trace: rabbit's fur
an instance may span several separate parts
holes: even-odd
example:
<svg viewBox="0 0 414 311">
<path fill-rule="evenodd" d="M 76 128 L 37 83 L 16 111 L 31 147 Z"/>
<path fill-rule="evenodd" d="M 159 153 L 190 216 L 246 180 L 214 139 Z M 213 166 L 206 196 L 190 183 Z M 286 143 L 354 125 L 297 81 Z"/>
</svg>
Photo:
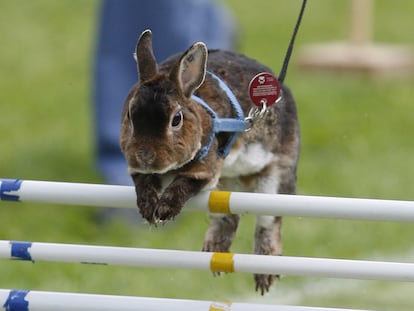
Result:
<svg viewBox="0 0 414 311">
<path fill-rule="evenodd" d="M 299 151 L 299 130 L 295 102 L 288 88 L 282 85 L 283 99 L 270 107 L 264 118 L 255 123 L 252 129 L 239 135 L 225 159 L 217 152 L 227 141 L 229 133 L 218 133 L 207 155 L 200 160 L 197 155 L 202 146 L 206 144 L 211 132 L 212 118 L 201 105 L 191 98 L 193 94 L 200 97 L 221 117 L 233 118 L 235 114 L 227 96 L 207 70 L 220 77 L 234 93 L 246 116 L 252 107 L 248 93 L 248 83 L 259 72 L 272 72 L 269 68 L 247 57 L 231 52 L 219 50 L 208 51 L 203 43 L 196 43 L 183 54 L 174 56 L 158 65 L 153 55 L 151 30 L 143 32 L 137 44 L 136 57 L 140 79 L 132 88 L 124 104 L 120 140 L 121 148 L 128 162 L 128 170 L 135 184 L 139 211 L 149 223 L 173 219 L 181 210 L 186 201 L 203 190 L 215 189 L 226 190 L 239 190 L 253 192 L 294 194 L 296 189 L 296 169 Z M 206 234 L 203 250 L 213 252 L 228 252 L 238 226 L 239 215 L 211 215 L 211 224 Z M 281 217 L 257 216 L 254 250 L 255 254 L 281 255 Z M 267 291 L 277 276 L 269 275 L 255 275 L 256 290 Z"/>
</svg>

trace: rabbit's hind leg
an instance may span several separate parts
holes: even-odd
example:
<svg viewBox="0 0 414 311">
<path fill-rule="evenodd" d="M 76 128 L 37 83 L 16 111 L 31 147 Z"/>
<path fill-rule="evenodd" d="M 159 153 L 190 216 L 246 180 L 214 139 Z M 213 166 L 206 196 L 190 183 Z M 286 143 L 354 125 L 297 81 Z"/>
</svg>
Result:
<svg viewBox="0 0 414 311">
<path fill-rule="evenodd" d="M 260 255 L 269 255 L 278 256 L 282 255 L 281 227 L 282 223 L 282 217 L 266 216 L 258 216 L 256 223 L 255 238 L 254 253 Z M 263 296 L 265 292 L 268 292 L 270 287 L 276 279 L 279 279 L 279 275 L 273 275 L 255 274 L 254 277 L 256 285 L 256 291 L 260 291 Z"/>
<path fill-rule="evenodd" d="M 281 233 L 282 217 L 259 215 L 256 219 L 254 253 L 260 255 L 269 255 L 278 256 L 282 255 L 282 246 Z M 279 168 L 275 165 L 271 165 L 264 170 L 259 174 L 256 177 L 253 190 L 257 193 L 278 193 L 283 174 Z M 255 274 L 254 277 L 256 285 L 256 291 L 260 291 L 262 295 L 267 292 L 275 280 L 280 277 L 277 275 L 271 275 Z"/>
<path fill-rule="evenodd" d="M 211 223 L 206 233 L 202 251 L 215 252 L 229 252 L 232 243 L 237 229 L 240 217 L 239 215 L 231 214 L 226 215 L 216 214 L 210 214 Z"/>
<path fill-rule="evenodd" d="M 232 243 L 238 227 L 240 216 L 235 214 L 210 214 L 210 219 L 211 223 L 205 235 L 205 238 L 202 251 L 215 252 L 229 252 Z M 222 190 L 227 189 L 236 189 L 239 185 L 239 180 L 232 178 L 222 178 L 219 182 L 218 188 Z"/>
</svg>

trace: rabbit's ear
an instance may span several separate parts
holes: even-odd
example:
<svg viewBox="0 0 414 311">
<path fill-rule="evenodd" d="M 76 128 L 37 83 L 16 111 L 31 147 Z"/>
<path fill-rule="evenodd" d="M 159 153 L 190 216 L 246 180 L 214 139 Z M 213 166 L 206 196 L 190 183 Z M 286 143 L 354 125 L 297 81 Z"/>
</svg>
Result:
<svg viewBox="0 0 414 311">
<path fill-rule="evenodd" d="M 205 76 L 206 72 L 207 54 L 207 49 L 205 44 L 201 42 L 198 42 L 185 52 L 180 59 L 177 67 L 173 70 L 171 74 L 173 79 L 175 79 L 178 83 L 185 96 L 190 97 L 197 88 L 203 83 Z"/>
<path fill-rule="evenodd" d="M 137 62 L 137 67 L 141 82 L 147 80 L 154 76 L 158 71 L 157 64 L 153 53 L 152 44 L 152 31 L 148 29 L 143 32 L 138 40 L 135 52 L 134 57 Z"/>
</svg>

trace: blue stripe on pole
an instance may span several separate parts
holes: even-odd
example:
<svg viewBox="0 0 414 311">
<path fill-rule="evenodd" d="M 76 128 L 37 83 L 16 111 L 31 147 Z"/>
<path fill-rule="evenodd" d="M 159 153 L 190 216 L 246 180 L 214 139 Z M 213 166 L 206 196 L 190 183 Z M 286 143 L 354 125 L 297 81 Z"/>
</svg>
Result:
<svg viewBox="0 0 414 311">
<path fill-rule="evenodd" d="M 6 311 L 28 311 L 29 309 L 29 302 L 25 300 L 26 296 L 29 292 L 28 290 L 11 290 L 7 299 L 3 306 L 3 309 L 4 307 Z"/>
<path fill-rule="evenodd" d="M 19 201 L 19 195 L 14 194 L 10 194 L 11 191 L 17 191 L 21 188 L 22 180 L 18 179 L 1 179 L 0 182 L 0 198 L 1 200 L 10 201 Z"/>
<path fill-rule="evenodd" d="M 11 247 L 11 257 L 14 259 L 20 260 L 33 261 L 31 256 L 29 252 L 29 249 L 32 245 L 32 243 L 30 242 L 10 241 Z"/>
</svg>

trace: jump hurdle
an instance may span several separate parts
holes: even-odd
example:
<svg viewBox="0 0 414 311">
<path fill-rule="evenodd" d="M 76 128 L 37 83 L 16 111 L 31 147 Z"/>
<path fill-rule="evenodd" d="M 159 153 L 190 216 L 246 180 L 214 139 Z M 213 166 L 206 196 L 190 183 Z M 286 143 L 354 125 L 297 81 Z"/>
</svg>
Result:
<svg viewBox="0 0 414 311">
<path fill-rule="evenodd" d="M 212 213 L 224 213 L 306 217 L 345 219 L 405 222 L 414 222 L 414 201 L 366 199 L 295 195 L 269 194 L 213 191 L 202 193 L 190 200 L 186 206 L 186 210 L 197 211 L 208 211 Z M 92 184 L 73 183 L 9 179 L 0 179 L 0 199 L 5 201 L 24 202 L 35 202 L 85 206 L 131 208 L 136 208 L 136 196 L 134 187 Z"/>
<path fill-rule="evenodd" d="M 277 256 L 264 256 L 247 254 L 221 253 L 101 246 L 0 240 L 0 259 L 13 260 L 56 262 L 160 268 L 198 270 L 205 270 L 213 272 L 232 272 L 266 274 L 295 275 L 352 279 L 414 282 L 414 264 L 407 263 Z M 213 191 L 202 193 L 191 200 L 187 205 L 187 210 L 206 211 L 217 213 L 260 214 L 286 216 L 408 222 L 414 222 L 414 201 L 358 199 L 330 197 L 294 196 Z M 87 311 L 108 310 L 146 310 L 153 311 L 176 310 L 242 311 L 252 310 L 265 311 L 276 310 L 299 311 L 353 311 L 349 309 L 286 306 L 240 303 L 223 303 L 207 301 L 100 295 L 0 289 L 0 309 L 18 311 L 82 310 Z M 90 206 L 102 206 L 126 208 L 136 208 L 134 187 L 8 179 L 0 179 L 0 201 L 15 202 L 35 202 Z"/>
<path fill-rule="evenodd" d="M 359 310 L 328 308 L 322 308 L 280 305 L 254 304 L 246 303 L 205 301 L 199 300 L 169 299 L 158 298 L 104 295 L 54 292 L 0 289 L 0 306 L 4 306 L 6 310 L 21 311 L 25 310 L 50 311 L 117 311 L 121 310 L 126 311 L 169 311 L 173 310 L 186 311 L 273 311 L 364 311 Z"/>
<path fill-rule="evenodd" d="M 35 262 L 39 261 L 126 266 L 196 270 L 202 270 L 214 272 L 230 272 L 264 274 L 295 275 L 352 279 L 414 282 L 414 264 L 406 263 L 316 258 L 256 255 L 246 254 L 205 252 L 139 248 L 101 246 L 32 242 L 10 241 L 1 240 L 0 245 L 0 259 L 21 260 Z"/>
</svg>

